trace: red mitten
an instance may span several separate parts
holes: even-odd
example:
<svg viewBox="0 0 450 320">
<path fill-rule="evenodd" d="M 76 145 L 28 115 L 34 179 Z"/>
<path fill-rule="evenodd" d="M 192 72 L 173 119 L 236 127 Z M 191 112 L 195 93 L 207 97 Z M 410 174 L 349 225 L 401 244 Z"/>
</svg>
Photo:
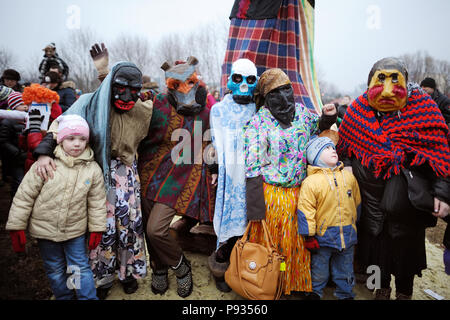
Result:
<svg viewBox="0 0 450 320">
<path fill-rule="evenodd" d="M 10 231 L 10 235 L 12 243 L 13 249 L 16 253 L 20 253 L 25 251 L 26 238 L 24 230 L 20 230 L 16 231 Z"/>
<path fill-rule="evenodd" d="M 309 237 L 305 237 L 305 239 L 304 244 L 307 249 L 312 253 L 316 253 L 320 247 L 317 240 L 314 236 L 307 236 Z"/>
<path fill-rule="evenodd" d="M 103 232 L 92 232 L 90 235 L 88 248 L 91 250 L 95 249 L 99 244 L 102 238 Z"/>
</svg>

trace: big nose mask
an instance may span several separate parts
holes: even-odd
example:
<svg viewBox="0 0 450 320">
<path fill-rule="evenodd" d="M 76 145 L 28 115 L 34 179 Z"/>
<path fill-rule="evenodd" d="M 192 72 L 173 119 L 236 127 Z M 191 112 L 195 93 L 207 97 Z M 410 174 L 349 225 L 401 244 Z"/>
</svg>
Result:
<svg viewBox="0 0 450 320">
<path fill-rule="evenodd" d="M 390 69 L 392 70 L 380 70 L 376 71 L 371 80 L 368 90 L 368 98 L 370 106 L 379 111 L 384 112 L 393 112 L 401 109 L 407 104 L 407 95 L 406 80 L 402 73 L 398 70 Z"/>
</svg>

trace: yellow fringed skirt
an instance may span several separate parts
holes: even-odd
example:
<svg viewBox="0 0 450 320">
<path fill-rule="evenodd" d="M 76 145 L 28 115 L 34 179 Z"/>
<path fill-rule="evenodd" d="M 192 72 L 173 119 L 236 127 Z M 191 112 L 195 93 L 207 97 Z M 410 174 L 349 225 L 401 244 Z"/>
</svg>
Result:
<svg viewBox="0 0 450 320">
<path fill-rule="evenodd" d="M 264 183 L 264 195 L 266 206 L 266 216 L 265 220 L 275 246 L 280 254 L 285 257 L 286 269 L 284 283 L 285 283 L 284 294 L 288 295 L 293 291 L 312 292 L 310 265 L 310 253 L 304 246 L 303 237 L 298 234 L 297 217 L 296 213 L 298 198 L 300 187 L 292 188 L 279 187 Z M 250 241 L 258 243 L 264 243 L 263 234 L 264 234 L 260 225 L 255 225 L 250 232 Z"/>
</svg>

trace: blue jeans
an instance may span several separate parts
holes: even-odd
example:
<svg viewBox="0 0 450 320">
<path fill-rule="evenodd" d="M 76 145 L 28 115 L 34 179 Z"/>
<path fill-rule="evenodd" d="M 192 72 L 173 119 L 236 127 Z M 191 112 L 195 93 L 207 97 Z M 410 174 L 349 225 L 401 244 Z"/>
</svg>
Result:
<svg viewBox="0 0 450 320">
<path fill-rule="evenodd" d="M 85 235 L 63 242 L 55 242 L 38 238 L 38 244 L 50 285 L 55 296 L 56 300 L 69 300 L 78 298 L 80 300 L 98 300 L 92 271 L 89 264 L 86 250 Z M 71 275 L 66 272 L 74 273 Z"/>
<path fill-rule="evenodd" d="M 331 277 L 336 286 L 335 296 L 339 299 L 354 298 L 355 296 L 352 290 L 355 284 L 355 281 L 353 267 L 353 260 L 354 246 L 350 247 L 340 251 L 334 248 L 328 247 L 320 247 L 317 253 L 311 255 L 311 271 L 313 292 L 322 297 L 323 295 L 323 290 L 327 284 L 331 273 Z"/>
</svg>

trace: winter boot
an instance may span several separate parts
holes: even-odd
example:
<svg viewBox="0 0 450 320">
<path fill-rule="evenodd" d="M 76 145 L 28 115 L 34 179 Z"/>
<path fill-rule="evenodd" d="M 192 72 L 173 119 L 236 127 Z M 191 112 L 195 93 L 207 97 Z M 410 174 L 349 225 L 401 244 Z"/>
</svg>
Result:
<svg viewBox="0 0 450 320">
<path fill-rule="evenodd" d="M 162 269 L 164 270 L 159 270 L 153 271 L 152 276 L 151 285 L 151 289 L 154 294 L 159 294 L 163 295 L 168 289 L 169 285 L 168 278 L 168 269 Z"/>
<path fill-rule="evenodd" d="M 412 300 L 412 295 L 408 295 L 400 293 L 396 293 L 396 300 Z"/>
<path fill-rule="evenodd" d="M 392 289 L 390 288 L 381 288 L 375 290 L 375 300 L 390 300 L 391 293 Z"/>
<path fill-rule="evenodd" d="M 208 266 L 213 276 L 216 283 L 216 287 L 219 291 L 224 292 L 230 292 L 231 288 L 229 287 L 225 281 L 224 276 L 225 272 L 229 266 L 229 262 L 221 262 L 217 261 L 217 253 L 215 250 L 208 258 Z"/>
<path fill-rule="evenodd" d="M 109 294 L 109 292 L 112 286 L 112 284 L 108 284 L 108 285 L 98 287 L 96 290 L 97 296 L 99 299 L 100 300 L 105 300 Z"/>
<path fill-rule="evenodd" d="M 127 278 L 123 281 L 121 281 L 124 293 L 128 294 L 132 294 L 136 292 L 138 288 L 138 284 L 136 279 L 132 277 L 128 277 L 130 278 Z"/>
<path fill-rule="evenodd" d="M 175 267 L 171 267 L 175 274 L 177 279 L 177 292 L 180 297 L 185 298 L 189 296 L 192 292 L 193 288 L 193 282 L 190 261 L 186 259 L 186 258 L 183 254 L 180 263 Z"/>
</svg>

